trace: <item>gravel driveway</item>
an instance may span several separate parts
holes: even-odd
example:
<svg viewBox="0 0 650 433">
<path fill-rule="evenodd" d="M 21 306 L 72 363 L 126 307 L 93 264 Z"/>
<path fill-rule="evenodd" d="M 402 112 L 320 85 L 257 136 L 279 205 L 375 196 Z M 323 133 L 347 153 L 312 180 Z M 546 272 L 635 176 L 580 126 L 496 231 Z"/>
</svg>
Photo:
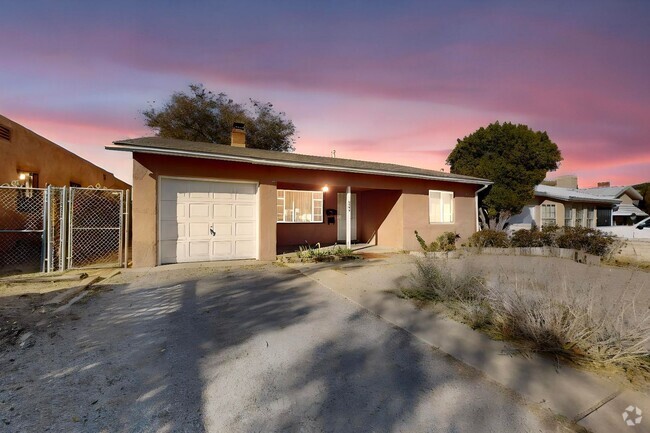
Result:
<svg viewBox="0 0 650 433">
<path fill-rule="evenodd" d="M 273 265 L 255 263 L 246 265 L 174 266 L 144 271 L 133 270 L 116 278 L 111 289 L 90 298 L 85 304 L 72 306 L 68 319 L 55 328 L 38 334 L 34 347 L 0 352 L 0 431 L 17 432 L 385 432 L 555 432 L 557 427 L 548 415 L 539 413 L 470 369 L 363 310 L 293 270 Z"/>
</svg>

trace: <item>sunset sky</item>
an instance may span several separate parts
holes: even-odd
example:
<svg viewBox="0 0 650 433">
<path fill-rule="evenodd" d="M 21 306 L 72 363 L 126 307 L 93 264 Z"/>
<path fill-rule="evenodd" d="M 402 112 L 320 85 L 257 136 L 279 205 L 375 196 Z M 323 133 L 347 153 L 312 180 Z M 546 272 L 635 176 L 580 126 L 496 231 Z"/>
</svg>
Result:
<svg viewBox="0 0 650 433">
<path fill-rule="evenodd" d="M 0 113 L 130 181 L 131 169 L 130 154 L 103 150 L 112 141 L 152 134 L 139 114 L 151 102 L 160 105 L 174 90 L 185 90 L 193 81 L 242 101 L 250 97 L 271 102 L 292 119 L 300 132 L 295 149 L 300 153 L 328 155 L 333 148 L 339 157 L 384 161 L 439 170 L 458 139 L 496 120 L 526 123 L 534 129 L 546 130 L 565 156 L 559 171 L 548 175 L 578 174 L 581 187 L 593 186 L 598 180 L 609 180 L 614 184 L 631 184 L 650 180 L 650 1 L 523 2 L 443 2 L 277 1 L 237 2 L 177 1 L 43 2 L 27 1 L 3 2 L 0 32 Z"/>
</svg>

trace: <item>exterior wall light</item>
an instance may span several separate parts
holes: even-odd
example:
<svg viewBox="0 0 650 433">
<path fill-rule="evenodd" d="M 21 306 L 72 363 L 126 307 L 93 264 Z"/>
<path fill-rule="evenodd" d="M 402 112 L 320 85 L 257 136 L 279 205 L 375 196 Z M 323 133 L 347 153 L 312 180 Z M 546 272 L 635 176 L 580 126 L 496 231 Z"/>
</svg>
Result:
<svg viewBox="0 0 650 433">
<path fill-rule="evenodd" d="M 329 187 L 326 185 L 322 187 L 322 191 L 324 192 L 328 192 L 329 191 Z"/>
</svg>

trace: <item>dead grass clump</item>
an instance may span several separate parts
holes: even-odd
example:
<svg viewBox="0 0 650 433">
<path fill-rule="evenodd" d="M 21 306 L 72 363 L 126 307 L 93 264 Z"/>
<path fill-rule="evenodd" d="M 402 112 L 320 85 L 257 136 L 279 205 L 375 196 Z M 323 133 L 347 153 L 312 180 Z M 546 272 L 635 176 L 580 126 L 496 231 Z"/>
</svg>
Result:
<svg viewBox="0 0 650 433">
<path fill-rule="evenodd" d="M 564 287 L 561 291 L 542 286 L 535 289 L 517 288 L 510 290 L 491 288 L 486 299 L 492 312 L 491 323 L 492 330 L 505 339 L 522 342 L 533 351 L 547 353 L 580 365 L 595 367 L 617 367 L 627 371 L 641 371 L 650 374 L 650 353 L 647 348 L 650 337 L 650 310 L 639 315 L 635 308 L 633 301 L 625 301 L 626 297 L 622 296 L 620 300 L 609 307 L 605 307 L 593 290 L 572 291 Z"/>
<path fill-rule="evenodd" d="M 446 263 L 430 258 L 425 258 L 416 260 L 416 272 L 412 277 L 413 288 L 403 290 L 404 297 L 427 301 L 454 302 L 464 302 L 479 303 L 487 293 L 483 278 L 479 273 L 471 269 L 467 268 L 462 272 L 455 274 Z"/>
</svg>

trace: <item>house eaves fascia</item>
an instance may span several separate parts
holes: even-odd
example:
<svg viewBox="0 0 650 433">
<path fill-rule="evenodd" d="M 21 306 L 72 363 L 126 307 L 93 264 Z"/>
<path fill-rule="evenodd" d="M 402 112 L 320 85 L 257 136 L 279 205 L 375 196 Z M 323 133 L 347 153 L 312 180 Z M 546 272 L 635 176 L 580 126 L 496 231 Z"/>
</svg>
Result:
<svg viewBox="0 0 650 433">
<path fill-rule="evenodd" d="M 621 203 L 621 200 L 617 199 L 609 199 L 599 198 L 595 196 L 593 198 L 589 198 L 572 196 L 563 197 L 557 195 L 540 192 L 535 192 L 536 197 L 537 196 L 554 199 L 563 201 L 586 202 L 616 204 Z"/>
<path fill-rule="evenodd" d="M 124 145 L 117 146 L 105 146 L 107 150 L 123 151 L 137 153 L 145 153 L 172 156 L 191 157 L 198 158 L 250 163 L 252 164 L 307 169 L 337 171 L 364 174 L 381 175 L 408 178 L 443 181 L 457 183 L 481 185 L 491 185 L 493 182 L 481 179 L 475 179 L 452 178 L 441 176 L 432 176 L 391 171 L 345 167 L 332 165 L 301 162 L 271 160 L 267 159 L 233 155 L 215 154 L 202 152 L 164 149 L 159 148 Z"/>
</svg>

